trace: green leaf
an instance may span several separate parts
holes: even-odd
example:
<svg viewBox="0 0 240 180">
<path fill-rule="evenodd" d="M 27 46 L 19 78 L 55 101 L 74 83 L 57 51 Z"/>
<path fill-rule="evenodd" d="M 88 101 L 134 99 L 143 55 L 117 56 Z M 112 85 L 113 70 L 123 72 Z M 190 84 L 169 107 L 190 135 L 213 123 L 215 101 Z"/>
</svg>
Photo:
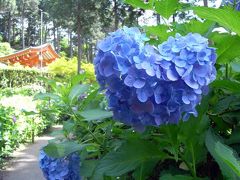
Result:
<svg viewBox="0 0 240 180">
<path fill-rule="evenodd" d="M 85 119 L 83 120 L 89 121 L 96 120 L 100 120 L 112 117 L 113 116 L 112 112 L 99 109 L 90 109 L 92 110 L 88 110 L 77 113 L 79 114 Z"/>
<path fill-rule="evenodd" d="M 222 26 L 226 28 L 232 30 L 230 31 L 236 32 L 239 36 L 240 34 L 240 13 L 230 8 L 219 9 L 204 7 L 192 7 L 191 9 L 200 17 L 206 19 L 219 23 Z"/>
<path fill-rule="evenodd" d="M 72 132 L 75 125 L 73 121 L 64 121 L 63 124 L 63 131 L 67 133 L 68 133 Z"/>
<path fill-rule="evenodd" d="M 192 177 L 189 175 L 176 175 L 166 174 L 162 176 L 158 179 L 161 180 L 201 180 L 201 178 L 196 178 Z"/>
<path fill-rule="evenodd" d="M 81 176 L 87 177 L 91 177 L 92 176 L 98 162 L 98 160 L 92 159 L 90 160 L 85 160 L 82 162 L 81 169 Z"/>
<path fill-rule="evenodd" d="M 124 2 L 131 5 L 136 8 L 140 8 L 148 10 L 146 9 L 151 9 L 149 10 L 153 9 L 153 4 L 155 0 L 150 0 L 147 2 L 143 0 L 124 0 Z"/>
<path fill-rule="evenodd" d="M 58 143 L 50 143 L 46 146 L 43 149 L 47 155 L 48 155 L 55 158 L 59 158 L 64 157 L 72 153 L 83 149 L 85 146 L 79 144 L 74 142 L 66 141 L 67 142 L 63 142 L 56 144 Z"/>
<path fill-rule="evenodd" d="M 168 26 L 163 25 L 159 25 L 157 26 L 144 26 L 145 31 L 148 36 L 157 36 L 160 41 L 161 42 L 162 42 L 168 39 L 169 36 L 172 36 L 176 33 L 174 32 L 168 32 L 169 28 Z"/>
<path fill-rule="evenodd" d="M 238 129 L 234 131 L 233 132 L 230 137 L 230 138 L 225 140 L 226 144 L 229 144 L 227 145 L 232 144 L 239 144 L 240 140 L 240 136 L 239 129 Z"/>
<path fill-rule="evenodd" d="M 33 99 L 34 100 L 47 100 L 51 99 L 52 100 L 58 101 L 62 98 L 61 97 L 55 94 L 51 93 L 39 93 L 35 95 Z"/>
<path fill-rule="evenodd" d="M 156 144 L 148 141 L 137 139 L 133 138 L 135 139 L 129 141 L 119 148 L 117 152 L 111 152 L 104 156 L 100 161 L 97 167 L 96 168 L 96 174 L 102 174 L 110 176 L 119 176 L 132 170 L 136 168 L 140 165 L 143 164 L 148 161 L 153 160 L 162 160 L 168 157 L 167 156 L 160 148 L 158 148 Z"/>
<path fill-rule="evenodd" d="M 207 147 L 207 148 L 218 164 L 220 168 L 222 173 L 226 178 L 231 179 L 239 179 L 240 177 L 240 163 L 239 158 L 234 150 L 228 146 L 222 143 L 220 138 L 216 135 L 214 134 L 212 130 L 209 130 L 207 133 L 205 142 Z"/>
<path fill-rule="evenodd" d="M 162 16 L 167 19 L 169 19 L 169 17 L 175 13 L 179 6 L 179 4 L 178 0 L 156 0 L 155 3 L 155 8 L 156 12 L 160 14 Z"/>
<path fill-rule="evenodd" d="M 69 95 L 69 99 L 72 104 L 73 100 L 77 98 L 81 95 L 85 93 L 87 93 L 88 89 L 89 89 L 89 85 L 83 84 L 78 84 L 74 86 L 73 87 L 70 92 Z"/>
<path fill-rule="evenodd" d="M 224 80 L 216 80 L 210 85 L 214 88 L 223 89 L 225 89 L 232 92 L 233 93 L 240 93 L 240 83 L 236 81 Z"/>
<path fill-rule="evenodd" d="M 237 98 L 234 96 L 228 96 L 224 98 L 219 101 L 212 109 L 212 113 L 217 114 L 218 114 L 225 111 L 225 110 L 229 108 L 230 104 Z"/>
<path fill-rule="evenodd" d="M 176 23 L 175 27 L 174 29 L 179 33 L 182 35 L 186 35 L 190 32 L 194 33 L 198 33 L 202 35 L 203 35 L 207 34 L 209 30 L 214 23 L 211 21 L 206 20 L 203 22 L 202 22 L 195 20 L 191 20 L 190 22 L 186 23 L 181 23 L 183 24 Z"/>
<path fill-rule="evenodd" d="M 214 45 L 217 49 L 217 55 L 218 55 L 217 59 L 217 63 L 220 64 L 224 64 L 229 62 L 240 56 L 240 37 L 235 35 L 235 36 L 225 33 L 221 34 L 217 33 L 213 33 L 211 37 L 210 35 L 210 39 L 214 42 Z"/>
<path fill-rule="evenodd" d="M 158 161 L 159 160 L 150 160 L 152 161 L 148 161 L 142 164 L 134 171 L 133 175 L 134 179 L 139 180 L 143 180 L 147 179 L 147 178 L 152 172 Z"/>
</svg>

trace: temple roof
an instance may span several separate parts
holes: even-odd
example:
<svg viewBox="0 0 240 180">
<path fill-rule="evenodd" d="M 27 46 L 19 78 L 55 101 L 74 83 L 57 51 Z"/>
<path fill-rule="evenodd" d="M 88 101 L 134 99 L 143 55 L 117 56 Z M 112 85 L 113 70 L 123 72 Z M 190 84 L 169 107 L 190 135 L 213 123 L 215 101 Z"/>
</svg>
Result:
<svg viewBox="0 0 240 180">
<path fill-rule="evenodd" d="M 30 47 L 26 49 L 19 51 L 15 52 L 12 54 L 6 56 L 0 57 L 0 62 L 6 63 L 9 64 L 13 64 L 18 62 L 22 65 L 31 67 L 36 66 L 40 66 L 41 62 L 41 53 L 42 55 L 42 65 L 45 66 L 58 58 L 59 56 L 55 51 L 52 46 L 52 45 L 47 43 L 41 46 L 34 47 Z"/>
</svg>

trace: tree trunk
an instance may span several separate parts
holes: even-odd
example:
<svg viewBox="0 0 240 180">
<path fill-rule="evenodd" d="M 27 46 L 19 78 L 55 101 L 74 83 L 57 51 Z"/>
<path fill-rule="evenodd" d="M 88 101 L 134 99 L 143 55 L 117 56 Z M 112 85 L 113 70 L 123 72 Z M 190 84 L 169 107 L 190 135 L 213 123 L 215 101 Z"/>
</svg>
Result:
<svg viewBox="0 0 240 180">
<path fill-rule="evenodd" d="M 85 43 L 86 47 L 85 52 L 87 62 L 89 62 L 89 45 L 87 40 Z"/>
<path fill-rule="evenodd" d="M 78 66 L 77 71 L 79 74 L 81 70 L 81 66 L 82 52 L 82 47 L 81 32 L 81 23 L 80 16 L 78 16 L 77 25 L 77 30 L 78 44 Z"/>
<path fill-rule="evenodd" d="M 114 4 L 114 29 L 117 30 L 118 29 L 119 21 L 118 15 L 117 12 L 118 9 L 117 4 L 117 0 L 113 0 Z"/>
<path fill-rule="evenodd" d="M 25 49 L 25 42 L 24 29 L 24 12 L 22 12 L 21 22 L 22 26 L 22 49 Z"/>
<path fill-rule="evenodd" d="M 93 47 L 91 42 L 90 41 L 89 48 L 89 56 L 90 62 L 93 62 Z"/>
<path fill-rule="evenodd" d="M 11 42 L 11 33 L 12 21 L 11 12 L 9 12 L 8 26 L 8 39 L 9 45 Z"/>
<path fill-rule="evenodd" d="M 59 29 L 59 27 L 57 27 L 57 53 L 60 53 L 60 43 L 61 35 Z"/>
<path fill-rule="evenodd" d="M 70 47 L 69 51 L 70 49 L 70 58 L 74 57 L 73 56 L 73 43 L 72 34 L 72 30 L 70 29 L 69 35 L 69 39 L 70 43 L 69 41 L 69 49 Z"/>
<path fill-rule="evenodd" d="M 157 21 L 157 25 L 160 25 L 161 21 L 160 16 L 159 14 L 156 15 Z"/>
<path fill-rule="evenodd" d="M 15 29 L 15 24 L 13 22 L 12 31 L 12 42 L 15 43 L 15 36 L 16 38 Z"/>
<path fill-rule="evenodd" d="M 49 30 L 47 25 L 46 23 L 45 28 L 44 41 L 45 44 L 47 41 L 48 34 Z"/>
<path fill-rule="evenodd" d="M 54 47 L 57 52 L 57 48 L 56 37 L 56 27 L 54 21 L 53 24 L 53 39 L 54 37 L 53 41 Z"/>
<path fill-rule="evenodd" d="M 208 0 L 203 0 L 203 3 L 205 7 L 208 7 Z"/>
</svg>

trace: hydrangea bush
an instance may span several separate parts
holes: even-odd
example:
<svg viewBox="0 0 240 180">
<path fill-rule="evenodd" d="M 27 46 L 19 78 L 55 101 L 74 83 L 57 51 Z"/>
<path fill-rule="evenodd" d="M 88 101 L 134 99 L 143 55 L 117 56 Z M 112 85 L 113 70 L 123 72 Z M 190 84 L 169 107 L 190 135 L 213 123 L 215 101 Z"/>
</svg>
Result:
<svg viewBox="0 0 240 180">
<path fill-rule="evenodd" d="M 56 158 L 50 157 L 42 150 L 40 150 L 39 160 L 39 164 L 44 176 L 47 180 L 80 180 L 80 159 L 79 155 L 75 153 L 71 154 L 66 157 L 62 158 Z"/>
<path fill-rule="evenodd" d="M 152 1 L 124 0 L 135 8 L 142 9 L 150 9 L 161 16 L 161 25 L 143 27 L 147 36 L 137 28 L 129 28 L 125 27 L 109 34 L 106 38 L 98 44 L 98 50 L 94 62 L 96 77 L 102 91 L 98 93 L 99 87 L 94 83 L 90 85 L 89 89 L 75 81 L 58 88 L 53 88 L 53 94 L 60 97 L 56 100 L 55 96 L 50 98 L 67 118 L 63 125 L 62 136 L 56 137 L 56 141 L 48 145 L 49 154 L 63 152 L 60 157 L 66 157 L 74 150 L 81 152 L 81 176 L 87 179 L 162 179 L 240 179 L 239 149 L 240 109 L 240 99 L 239 52 L 240 17 L 235 8 L 223 7 L 218 8 L 200 7 L 192 7 L 192 4 L 187 4 L 188 11 L 191 7 L 194 13 L 183 12 L 187 9 L 180 1 Z M 71 143 L 62 143 L 62 137 L 66 138 Z M 225 27 L 226 33 L 216 32 Z M 123 124 L 112 120 L 114 119 L 123 122 Z M 65 89 L 64 93 L 59 93 L 61 89 Z M 219 55 L 216 63 L 216 53 Z M 104 93 L 106 93 L 107 103 L 105 99 Z M 134 131 L 133 127 L 141 131 Z M 167 21 L 162 21 L 163 17 Z"/>
<path fill-rule="evenodd" d="M 197 112 L 195 108 L 201 101 L 202 95 L 207 94 L 208 86 L 216 77 L 216 71 L 214 65 L 216 61 L 216 56 L 215 49 L 208 46 L 208 40 L 197 33 L 190 33 L 184 37 L 177 33 L 175 37 L 169 37 L 167 41 L 156 47 L 144 43 L 148 39 L 136 28 L 126 28 L 126 27 L 113 33 L 108 37 L 99 43 L 98 48 L 98 53 L 94 61 L 97 79 L 102 89 L 106 90 L 110 110 L 114 112 L 114 118 L 126 124 L 131 125 L 137 128 L 141 128 L 148 125 L 157 126 L 163 124 L 178 123 L 180 119 L 187 120 L 190 114 L 197 116 Z"/>
</svg>

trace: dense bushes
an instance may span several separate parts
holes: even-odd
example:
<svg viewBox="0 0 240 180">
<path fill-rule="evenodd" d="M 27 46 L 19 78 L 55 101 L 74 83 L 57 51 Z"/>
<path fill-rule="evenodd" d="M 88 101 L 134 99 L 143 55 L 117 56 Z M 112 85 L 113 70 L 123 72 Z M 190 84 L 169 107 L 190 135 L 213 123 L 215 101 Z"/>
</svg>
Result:
<svg viewBox="0 0 240 180">
<path fill-rule="evenodd" d="M 13 107 L 10 107 L 4 106 L 0 104 L 0 165 L 3 159 L 3 158 L 8 157 L 12 152 L 14 150 L 18 147 L 20 143 L 30 142 L 34 139 L 33 135 L 34 136 L 44 131 L 50 124 L 49 120 L 44 119 L 46 118 L 41 118 L 40 116 L 36 114 L 29 116 L 28 117 L 26 113 L 19 111 Z"/>
<path fill-rule="evenodd" d="M 32 69 L 16 68 L 3 68 L 5 69 L 0 69 L 0 88 L 15 87 L 19 87 L 24 86 L 30 84 L 41 84 L 41 80 L 37 77 L 43 76 L 41 77 L 51 77 L 51 75 L 50 74 L 45 72 L 41 72 L 37 70 Z"/>
<path fill-rule="evenodd" d="M 42 109 L 42 105 L 47 108 L 47 105 L 39 103 L 39 101 L 33 101 L 33 94 L 40 92 L 46 92 L 45 88 L 39 85 L 34 84 L 16 88 L 8 88 L 0 89 L 0 167 L 4 161 L 4 159 L 10 155 L 17 148 L 19 144 L 29 142 L 33 142 L 35 136 L 41 133 L 51 125 L 52 119 L 39 109 Z"/>
<path fill-rule="evenodd" d="M 10 44 L 5 42 L 6 43 L 0 43 L 0 57 L 3 56 L 13 53 L 13 49 L 11 48 Z"/>
<path fill-rule="evenodd" d="M 61 57 L 61 58 L 50 64 L 49 64 L 48 68 L 48 72 L 53 74 L 54 75 L 56 80 L 61 81 L 68 81 L 72 78 L 71 77 L 77 74 L 77 58 L 75 57 L 71 59 L 69 59 L 64 56 Z M 86 81 L 91 82 L 95 81 L 94 68 L 92 64 L 90 63 L 81 62 L 81 67 L 83 71 L 86 75 L 85 77 Z"/>
<path fill-rule="evenodd" d="M 13 108 L 6 108 L 1 105 L 0 106 L 0 159 L 3 157 L 7 156 L 8 154 L 12 152 L 12 150 L 16 148 L 17 147 L 19 142 L 19 137 L 16 123 L 16 118 L 14 114 Z"/>
</svg>

